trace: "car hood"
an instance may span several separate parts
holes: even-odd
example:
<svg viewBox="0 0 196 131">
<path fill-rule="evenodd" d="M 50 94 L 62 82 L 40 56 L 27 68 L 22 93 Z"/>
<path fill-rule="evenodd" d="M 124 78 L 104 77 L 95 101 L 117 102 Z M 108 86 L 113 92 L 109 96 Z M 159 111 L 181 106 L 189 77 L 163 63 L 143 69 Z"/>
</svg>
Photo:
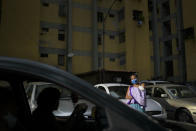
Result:
<svg viewBox="0 0 196 131">
<path fill-rule="evenodd" d="M 162 111 L 162 107 L 159 103 L 152 99 L 146 99 L 146 106 L 145 111 Z M 127 105 L 127 104 L 129 100 L 127 99 L 120 99 L 120 101 Z"/>
<path fill-rule="evenodd" d="M 189 109 L 196 109 L 196 97 L 191 97 L 193 98 L 182 98 L 172 100 L 175 101 L 177 106 L 179 107 L 182 106 L 180 107 L 185 107 Z"/>
</svg>

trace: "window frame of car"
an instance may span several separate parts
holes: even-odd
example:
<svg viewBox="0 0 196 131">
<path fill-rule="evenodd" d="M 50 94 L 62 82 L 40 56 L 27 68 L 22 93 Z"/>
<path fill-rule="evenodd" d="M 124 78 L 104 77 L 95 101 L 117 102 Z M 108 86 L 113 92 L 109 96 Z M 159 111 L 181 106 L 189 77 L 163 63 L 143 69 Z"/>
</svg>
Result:
<svg viewBox="0 0 196 131">
<path fill-rule="evenodd" d="M 153 97 L 153 93 L 154 87 L 150 86 L 147 86 L 146 89 L 146 95 L 152 97 Z M 147 89 L 151 89 L 151 95 L 148 95 L 147 93 Z"/>
<path fill-rule="evenodd" d="M 154 86 L 153 89 L 153 95 L 152 97 L 164 99 L 171 99 L 171 97 L 165 88 L 156 86 Z M 162 98 L 164 97 L 156 97 L 154 96 L 155 94 L 155 90 L 156 88 L 161 89 L 164 91 L 167 96 L 168 97 Z"/>
<path fill-rule="evenodd" d="M 103 86 L 102 85 L 97 86 L 98 89 L 104 91 L 105 93 L 108 94 L 108 92 L 107 89 Z M 101 88 L 102 88 L 102 89 Z M 103 90 L 104 89 L 104 90 Z"/>
</svg>

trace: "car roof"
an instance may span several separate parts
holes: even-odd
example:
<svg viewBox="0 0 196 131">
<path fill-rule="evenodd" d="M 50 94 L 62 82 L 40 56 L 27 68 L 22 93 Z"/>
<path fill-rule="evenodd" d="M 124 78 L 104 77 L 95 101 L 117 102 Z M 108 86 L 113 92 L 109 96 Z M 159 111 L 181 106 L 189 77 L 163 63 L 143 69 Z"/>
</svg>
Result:
<svg viewBox="0 0 196 131">
<path fill-rule="evenodd" d="M 130 86 L 126 84 L 116 83 L 103 83 L 101 84 L 97 84 L 94 86 L 104 86 L 108 87 L 115 86 Z"/>
<path fill-rule="evenodd" d="M 168 82 L 169 84 L 169 81 L 163 81 L 151 80 L 142 80 L 144 81 L 140 81 L 142 82 L 155 83 L 159 82 L 160 83 Z"/>
<path fill-rule="evenodd" d="M 172 84 L 158 84 L 156 85 L 150 85 L 145 87 L 164 87 L 162 88 L 167 87 L 181 87 L 185 85 Z"/>
</svg>

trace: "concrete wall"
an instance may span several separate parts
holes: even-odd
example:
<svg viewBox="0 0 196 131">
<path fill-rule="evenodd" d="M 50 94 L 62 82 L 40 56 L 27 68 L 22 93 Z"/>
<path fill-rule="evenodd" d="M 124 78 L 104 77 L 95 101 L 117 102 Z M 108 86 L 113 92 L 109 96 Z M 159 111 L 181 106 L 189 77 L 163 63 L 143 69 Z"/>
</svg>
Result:
<svg viewBox="0 0 196 131">
<path fill-rule="evenodd" d="M 23 0 L 19 0 L 15 1 L 11 0 L 2 0 L 2 17 L 0 25 L 0 56 L 4 56 L 15 57 L 30 59 L 35 60 L 37 61 L 39 56 L 38 47 L 38 36 L 39 32 L 40 16 L 40 1 L 38 0 L 29 1 Z"/>
<path fill-rule="evenodd" d="M 185 41 L 185 45 L 186 51 L 185 49 L 186 54 L 186 58 L 187 74 L 187 80 L 190 81 L 196 81 L 196 59 L 195 61 L 196 55 L 196 27 L 195 29 L 196 25 L 196 15 L 195 10 L 196 12 L 195 4 L 196 6 L 196 1 L 194 0 L 183 0 L 183 10 L 184 24 L 184 28 L 193 27 L 194 27 L 195 33 L 195 37 L 194 39 L 190 39 Z"/>
</svg>

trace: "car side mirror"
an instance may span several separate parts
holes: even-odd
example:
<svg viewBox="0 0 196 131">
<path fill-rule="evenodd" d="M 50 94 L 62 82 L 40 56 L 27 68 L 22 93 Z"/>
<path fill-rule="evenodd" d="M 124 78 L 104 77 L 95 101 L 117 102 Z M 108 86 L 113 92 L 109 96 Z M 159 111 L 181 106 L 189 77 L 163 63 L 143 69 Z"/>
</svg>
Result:
<svg viewBox="0 0 196 131">
<path fill-rule="evenodd" d="M 161 94 L 161 98 L 168 98 L 168 95 L 166 94 Z"/>
</svg>

